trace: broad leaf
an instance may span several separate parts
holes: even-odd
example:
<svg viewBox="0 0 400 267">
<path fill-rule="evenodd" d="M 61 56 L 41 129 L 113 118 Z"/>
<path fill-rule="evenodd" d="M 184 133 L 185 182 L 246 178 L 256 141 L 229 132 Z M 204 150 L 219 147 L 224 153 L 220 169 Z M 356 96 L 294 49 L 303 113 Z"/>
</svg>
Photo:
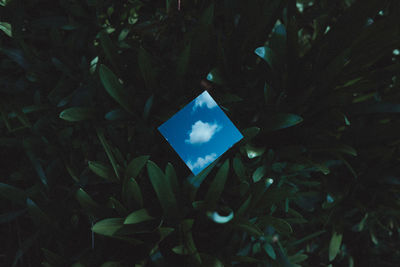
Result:
<svg viewBox="0 0 400 267">
<path fill-rule="evenodd" d="M 171 185 L 159 167 L 152 161 L 148 161 L 147 165 L 147 169 L 149 177 L 157 196 L 162 208 L 163 208 L 165 217 L 171 219 L 176 218 L 178 214 L 178 209 L 176 200 L 172 190 Z"/>
</svg>

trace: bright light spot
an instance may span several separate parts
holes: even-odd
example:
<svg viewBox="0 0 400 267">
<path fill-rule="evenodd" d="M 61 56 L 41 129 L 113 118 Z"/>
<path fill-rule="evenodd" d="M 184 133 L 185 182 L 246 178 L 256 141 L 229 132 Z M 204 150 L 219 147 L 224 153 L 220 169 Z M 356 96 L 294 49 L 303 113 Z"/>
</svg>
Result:
<svg viewBox="0 0 400 267">
<path fill-rule="evenodd" d="M 328 194 L 326 199 L 328 203 L 330 203 L 334 202 L 334 198 L 330 195 Z"/>
<path fill-rule="evenodd" d="M 378 14 L 382 16 L 384 15 L 384 11 L 382 10 L 380 10 Z"/>
<path fill-rule="evenodd" d="M 298 8 L 299 12 L 303 12 L 304 8 L 304 5 L 301 3 L 296 3 L 296 7 Z"/>
<path fill-rule="evenodd" d="M 266 50 L 265 47 L 260 47 L 255 50 L 255 55 L 256 53 L 259 57 L 264 58 L 266 54 Z"/>
<path fill-rule="evenodd" d="M 399 49 L 395 49 L 394 51 L 393 49 L 393 55 L 397 55 L 395 56 L 400 55 L 400 50 Z"/>
<path fill-rule="evenodd" d="M 229 211 L 231 212 L 226 216 L 221 216 L 218 212 L 214 211 L 215 212 L 207 212 L 208 217 L 212 220 L 217 223 L 222 224 L 226 223 L 230 221 L 234 218 L 234 214 L 233 211 Z"/>
<path fill-rule="evenodd" d="M 213 74 L 212 73 L 208 73 L 208 74 L 206 78 L 207 80 L 212 81 L 213 79 Z"/>
<path fill-rule="evenodd" d="M 257 153 L 253 151 L 249 151 L 248 153 L 248 157 L 251 159 L 257 157 Z"/>
<path fill-rule="evenodd" d="M 328 31 L 329 33 L 330 27 L 331 26 L 327 26 L 325 31 L 324 33 L 325 35 Z"/>
<path fill-rule="evenodd" d="M 274 180 L 271 178 L 267 178 L 265 181 L 265 185 L 267 189 L 268 188 L 274 183 Z"/>
<path fill-rule="evenodd" d="M 366 22 L 366 26 L 368 26 L 374 23 L 374 20 L 372 18 L 368 18 Z"/>
</svg>

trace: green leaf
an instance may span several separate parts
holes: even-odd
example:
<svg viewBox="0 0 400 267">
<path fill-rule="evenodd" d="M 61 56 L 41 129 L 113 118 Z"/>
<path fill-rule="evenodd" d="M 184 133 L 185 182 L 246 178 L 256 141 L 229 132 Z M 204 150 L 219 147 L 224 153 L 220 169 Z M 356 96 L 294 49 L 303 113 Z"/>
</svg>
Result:
<svg viewBox="0 0 400 267">
<path fill-rule="evenodd" d="M 246 180 L 246 172 L 245 167 L 240 157 L 238 156 L 236 156 L 233 160 L 233 168 L 235 173 L 240 179 L 245 180 Z"/>
<path fill-rule="evenodd" d="M 117 50 L 108 34 L 106 30 L 102 30 L 99 34 L 100 43 L 104 51 L 106 57 L 109 61 L 113 67 L 114 69 L 118 70 L 119 54 L 118 56 Z"/>
<path fill-rule="evenodd" d="M 206 204 L 205 204 L 207 209 L 210 210 L 214 210 L 215 207 L 223 191 L 226 181 L 228 177 L 229 169 L 229 159 L 227 159 L 222 165 L 218 171 L 213 181 L 210 185 L 209 189 L 205 197 Z"/>
<path fill-rule="evenodd" d="M 104 235 L 107 236 L 112 236 L 119 230 L 124 226 L 124 219 L 122 218 L 108 218 L 102 220 L 98 222 L 92 227 L 92 231 L 98 234 Z"/>
<path fill-rule="evenodd" d="M 295 246 L 312 239 L 326 232 L 326 230 L 322 230 L 317 232 L 316 232 L 312 234 L 306 236 L 293 242 L 288 245 L 289 246 Z"/>
<path fill-rule="evenodd" d="M 235 222 L 234 227 L 235 228 L 242 231 L 246 232 L 251 235 L 257 238 L 263 236 L 264 234 L 263 232 L 257 225 L 250 222 L 246 220 L 239 220 Z"/>
<path fill-rule="evenodd" d="M 114 210 L 121 216 L 126 216 L 128 213 L 127 209 L 124 207 L 120 201 L 113 197 L 110 197 L 107 203 L 107 206 Z"/>
<path fill-rule="evenodd" d="M 304 254 L 295 254 L 297 255 L 293 255 L 288 257 L 289 261 L 293 264 L 295 264 L 305 261 L 308 257 L 308 255 Z"/>
<path fill-rule="evenodd" d="M 156 193 L 162 208 L 163 208 L 165 217 L 169 219 L 177 218 L 178 213 L 178 209 L 176 200 L 172 190 L 171 185 L 167 180 L 164 174 L 158 166 L 152 161 L 148 161 L 147 165 L 147 169 L 150 180 Z"/>
<path fill-rule="evenodd" d="M 261 166 L 257 168 L 254 172 L 252 176 L 253 182 L 255 183 L 259 181 L 265 176 L 266 172 L 266 168 L 265 166 Z"/>
<path fill-rule="evenodd" d="M 166 166 L 166 170 L 165 171 L 167 180 L 168 180 L 171 185 L 171 187 L 176 197 L 177 195 L 178 197 L 179 189 L 179 185 L 176 173 L 174 168 L 172 164 L 168 162 Z"/>
<path fill-rule="evenodd" d="M 150 113 L 150 111 L 152 107 L 154 98 L 154 94 L 150 96 L 147 100 L 144 107 L 143 116 L 144 120 L 148 120 L 147 119 Z"/>
<path fill-rule="evenodd" d="M 109 167 L 102 163 L 94 161 L 89 161 L 88 164 L 89 168 L 96 174 L 101 177 L 109 181 L 116 181 L 116 179 L 113 171 L 112 168 Z"/>
<path fill-rule="evenodd" d="M 294 126 L 302 122 L 303 118 L 299 116 L 294 114 L 284 113 L 281 113 L 273 115 L 271 117 L 267 119 L 265 123 L 266 127 L 262 130 L 267 131 L 273 131 L 290 127 Z"/>
<path fill-rule="evenodd" d="M 4 32 L 7 36 L 12 37 L 12 27 L 10 23 L 6 22 L 0 22 L 0 30 Z"/>
<path fill-rule="evenodd" d="M 139 156 L 131 160 L 131 161 L 128 165 L 125 172 L 125 177 L 131 177 L 136 179 L 136 178 L 140 172 L 147 162 L 150 157 L 151 156 L 145 155 L 143 156 Z"/>
<path fill-rule="evenodd" d="M 152 60 L 150 55 L 145 49 L 141 47 L 139 50 L 138 57 L 138 64 L 143 78 L 146 84 L 146 87 L 151 90 L 155 89 L 156 74 L 155 71 L 154 67 L 152 65 Z"/>
<path fill-rule="evenodd" d="M 18 204 L 25 205 L 27 196 L 26 195 L 25 191 L 22 190 L 18 188 L 7 184 L 1 183 L 0 184 L 0 197 L 4 199 L 7 199 Z"/>
<path fill-rule="evenodd" d="M 271 257 L 274 260 L 276 260 L 276 254 L 273 248 L 269 243 L 265 243 L 263 247 L 266 252 L 270 258 Z"/>
<path fill-rule="evenodd" d="M 339 253 L 342 240 L 343 235 L 336 232 L 333 232 L 329 245 L 329 261 L 330 261 L 334 260 L 338 253 Z"/>
<path fill-rule="evenodd" d="M 114 121 L 121 120 L 125 120 L 129 118 L 129 112 L 128 114 L 125 110 L 119 109 L 115 109 L 106 113 L 104 117 L 107 120 Z"/>
<path fill-rule="evenodd" d="M 141 191 L 139 186 L 134 178 L 127 178 L 129 179 L 125 179 L 122 190 L 122 200 L 123 198 L 125 204 L 131 209 L 138 208 L 142 208 L 143 206 L 143 199 Z"/>
<path fill-rule="evenodd" d="M 125 224 L 134 224 L 139 223 L 150 220 L 154 219 L 154 217 L 150 216 L 147 211 L 146 209 L 142 209 L 135 211 L 128 215 L 125 220 L 124 223 Z"/>
<path fill-rule="evenodd" d="M 127 91 L 123 88 L 122 84 L 112 71 L 107 67 L 105 65 L 101 64 L 99 68 L 99 73 L 101 81 L 104 87 L 110 96 L 116 101 L 127 111 L 131 113 L 135 113 L 131 107 L 131 103 L 130 98 Z"/>
<path fill-rule="evenodd" d="M 117 162 L 111 148 L 104 135 L 104 133 L 102 129 L 98 128 L 96 128 L 97 135 L 107 155 L 114 170 L 116 176 L 119 181 L 120 179 L 120 177 Z"/>
<path fill-rule="evenodd" d="M 82 207 L 84 209 L 88 212 L 93 216 L 100 217 L 103 213 L 101 206 L 94 201 L 81 187 L 80 189 L 78 189 L 75 196 Z"/>
</svg>

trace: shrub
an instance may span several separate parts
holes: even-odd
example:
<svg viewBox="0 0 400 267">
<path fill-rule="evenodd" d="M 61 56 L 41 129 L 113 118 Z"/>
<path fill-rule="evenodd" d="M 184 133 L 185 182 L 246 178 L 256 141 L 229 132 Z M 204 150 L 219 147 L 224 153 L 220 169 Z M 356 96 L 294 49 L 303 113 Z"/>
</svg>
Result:
<svg viewBox="0 0 400 267">
<path fill-rule="evenodd" d="M 110 1 L 106 0 L 36 1 L 2 0 L 0 10 L 0 97 L 1 197 L 0 233 L 4 241 L 0 263 L 5 266 L 113 266 L 323 266 L 395 266 L 400 261 L 399 242 L 399 170 L 400 98 L 399 92 L 400 2 L 395 0 L 333 1 L 322 0 L 182 1 Z M 198 176 L 193 176 L 157 131 L 157 127 L 206 88 L 246 137 Z"/>
</svg>

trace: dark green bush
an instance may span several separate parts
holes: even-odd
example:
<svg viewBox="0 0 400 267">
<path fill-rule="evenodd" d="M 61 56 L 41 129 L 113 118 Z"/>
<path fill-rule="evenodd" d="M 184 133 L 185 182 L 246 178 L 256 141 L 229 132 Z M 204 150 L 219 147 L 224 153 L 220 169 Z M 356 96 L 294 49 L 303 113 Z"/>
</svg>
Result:
<svg viewBox="0 0 400 267">
<path fill-rule="evenodd" d="M 0 200 L 1 266 L 196 266 L 396 266 L 400 261 L 399 241 L 400 227 L 400 146 L 400 76 L 400 2 L 395 0 L 248 0 L 143 1 L 75 0 L 44 1 L 0 0 Z M 155 129 L 206 88 L 244 134 L 244 139 L 198 176 L 193 175 Z M 216 214 L 229 221 L 220 224 Z"/>
</svg>

